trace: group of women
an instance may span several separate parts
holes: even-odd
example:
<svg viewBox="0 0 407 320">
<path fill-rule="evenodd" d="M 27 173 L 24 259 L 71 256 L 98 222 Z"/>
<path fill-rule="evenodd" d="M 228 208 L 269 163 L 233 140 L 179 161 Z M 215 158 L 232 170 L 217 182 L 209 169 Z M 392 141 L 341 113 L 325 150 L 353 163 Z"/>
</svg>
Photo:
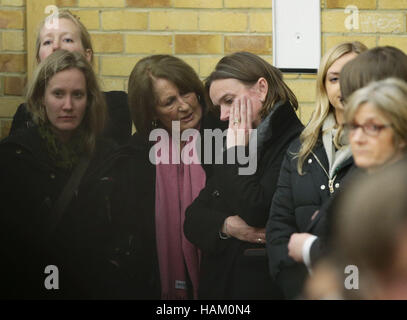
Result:
<svg viewBox="0 0 407 320">
<path fill-rule="evenodd" d="M 298 297 L 313 263 L 312 253 L 315 249 L 321 254 L 328 245 L 332 206 L 322 206 L 332 199 L 354 166 L 366 171 L 400 159 L 404 151 L 407 135 L 405 110 L 393 100 L 381 98 L 390 94 L 384 88 L 405 86 L 400 80 L 390 80 L 358 95 L 341 94 L 342 83 L 357 79 L 357 86 L 362 87 L 371 81 L 398 75 L 381 73 L 368 79 L 361 70 L 343 80 L 347 66 L 371 51 L 359 42 L 341 44 L 333 48 L 323 57 L 317 78 L 317 104 L 311 119 L 305 129 L 296 115 L 298 103 L 294 94 L 284 82 L 280 71 L 255 54 L 239 52 L 223 57 L 203 84 L 194 70 L 181 59 L 168 55 L 154 55 L 143 58 L 134 67 L 129 77 L 128 98 L 124 92 L 101 92 L 91 64 L 93 52 L 89 35 L 82 23 L 68 11 L 59 13 L 59 29 L 47 29 L 46 22 L 41 26 L 37 41 L 37 57 L 39 64 L 28 87 L 26 103 L 20 106 L 15 116 L 10 136 L 0 142 L 0 201 L 2 205 L 0 243 L 2 258 L 0 296 L 4 298 L 87 299 L 277 299 Z M 240 174 L 247 163 L 240 162 L 239 153 L 257 162 L 253 174 Z M 394 48 L 384 48 L 380 53 L 405 62 L 405 54 Z M 208 141 L 207 131 L 224 132 L 224 145 Z M 185 152 L 197 161 L 178 161 Z M 137 132 L 131 136 L 130 116 Z M 190 139 L 179 139 L 189 132 Z"/>
</svg>

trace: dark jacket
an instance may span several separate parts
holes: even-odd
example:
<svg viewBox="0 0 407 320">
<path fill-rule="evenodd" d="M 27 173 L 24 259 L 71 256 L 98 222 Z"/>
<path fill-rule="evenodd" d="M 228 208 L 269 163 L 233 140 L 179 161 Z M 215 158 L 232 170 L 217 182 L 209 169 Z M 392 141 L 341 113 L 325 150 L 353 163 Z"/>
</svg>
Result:
<svg viewBox="0 0 407 320">
<path fill-rule="evenodd" d="M 148 141 L 136 132 L 131 138 L 129 143 L 119 149 L 119 153 L 126 156 L 117 161 L 116 165 L 121 168 L 122 177 L 118 179 L 126 182 L 125 190 L 135 196 L 126 198 L 126 203 L 122 206 L 126 208 L 131 208 L 132 212 L 136 212 L 140 218 L 138 222 L 143 229 L 143 238 L 139 245 L 144 253 L 140 258 L 150 264 L 150 277 L 149 288 L 153 289 L 155 296 L 152 298 L 160 299 L 160 278 L 156 244 L 155 215 L 156 168 L 150 161 L 149 154 L 154 142 Z M 221 122 L 216 116 L 209 112 L 203 116 L 200 131 L 202 140 L 204 136 L 203 130 L 208 129 L 215 129 L 219 128 L 222 130 L 226 128 L 226 123 Z M 210 171 L 210 166 L 203 165 Z M 202 159 L 205 154 L 202 152 Z M 205 145 L 201 143 L 202 148 Z"/>
<path fill-rule="evenodd" d="M 266 230 L 267 247 L 270 271 L 272 276 L 283 290 L 286 298 L 291 299 L 297 298 L 301 293 L 304 282 L 309 272 L 303 263 L 297 263 L 288 256 L 288 241 L 293 233 L 309 232 L 313 225 L 312 216 L 331 196 L 340 186 L 343 178 L 347 173 L 353 162 L 353 157 L 344 162 L 337 172 L 337 176 L 330 191 L 327 175 L 321 165 L 328 171 L 329 163 L 321 138 L 309 157 L 305 159 L 303 167 L 304 175 L 299 175 L 297 169 L 298 158 L 294 157 L 300 149 L 300 142 L 298 138 L 287 150 L 281 170 L 277 189 L 274 195 Z"/>
<path fill-rule="evenodd" d="M 134 253 L 144 235 L 143 228 L 138 227 L 137 214 L 129 215 L 124 209 L 122 200 L 134 196 L 121 187 L 119 177 L 122 169 L 114 164 L 126 155 L 111 152 L 117 144 L 99 139 L 95 152 L 79 186 L 60 221 L 55 229 L 50 229 L 55 203 L 70 176 L 70 171 L 56 167 L 48 155 L 44 140 L 39 136 L 36 126 L 0 141 L 0 201 L 2 208 L 0 215 L 0 255 L 3 262 L 0 267 L 0 298 L 70 299 L 142 298 L 148 284 L 145 272 L 144 261 Z M 44 284 L 48 274 L 43 273 L 47 265 L 55 265 L 59 271 L 59 290 L 46 290 Z"/>
<path fill-rule="evenodd" d="M 104 92 L 106 99 L 108 115 L 107 123 L 104 132 L 104 136 L 107 138 L 112 139 L 119 144 L 123 144 L 127 142 L 131 135 L 131 119 L 127 99 L 127 94 L 122 91 L 110 91 L 108 92 Z M 20 131 L 34 126 L 31 113 L 27 109 L 26 104 L 21 104 L 14 115 L 9 135 L 13 135 Z"/>
<path fill-rule="evenodd" d="M 279 172 L 283 156 L 291 141 L 298 136 L 303 127 L 291 106 L 287 103 L 277 108 L 271 116 L 269 125 L 265 135 L 264 144 L 257 160 L 257 171 L 251 175 L 238 175 L 239 164 L 222 164 L 213 166 L 213 172 L 207 175 L 207 184 L 198 197 L 187 210 L 184 230 L 188 239 L 202 250 L 201 272 L 199 294 L 199 299 L 253 299 L 278 298 L 279 294 L 272 282 L 268 273 L 267 264 L 267 258 L 265 254 L 264 245 L 255 244 L 241 241 L 235 238 L 221 239 L 219 234 L 225 219 L 229 216 L 238 214 L 248 225 L 256 227 L 265 227 L 272 198 L 275 191 Z M 225 152 L 235 152 L 235 148 L 230 148 Z"/>
</svg>

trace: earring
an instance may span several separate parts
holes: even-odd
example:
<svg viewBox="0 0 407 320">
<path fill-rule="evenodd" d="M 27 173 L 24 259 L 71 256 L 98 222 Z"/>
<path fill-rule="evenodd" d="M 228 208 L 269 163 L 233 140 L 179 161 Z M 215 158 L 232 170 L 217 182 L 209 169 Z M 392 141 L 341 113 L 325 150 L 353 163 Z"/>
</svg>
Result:
<svg viewBox="0 0 407 320">
<path fill-rule="evenodd" d="M 158 123 L 157 119 L 153 119 L 152 122 L 152 128 L 157 128 L 158 127 Z"/>
</svg>

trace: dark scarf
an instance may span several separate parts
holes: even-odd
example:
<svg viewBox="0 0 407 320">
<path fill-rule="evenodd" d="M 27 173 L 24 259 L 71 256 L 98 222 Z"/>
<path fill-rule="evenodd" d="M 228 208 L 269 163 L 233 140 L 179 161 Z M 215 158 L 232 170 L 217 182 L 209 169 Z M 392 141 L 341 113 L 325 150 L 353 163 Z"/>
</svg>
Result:
<svg viewBox="0 0 407 320">
<path fill-rule="evenodd" d="M 78 163 L 81 155 L 84 151 L 84 134 L 82 130 L 78 130 L 71 138 L 67 143 L 61 143 L 48 124 L 42 124 L 38 126 L 38 131 L 40 136 L 45 142 L 47 150 L 52 160 L 57 167 L 69 170 L 72 170 Z"/>
</svg>

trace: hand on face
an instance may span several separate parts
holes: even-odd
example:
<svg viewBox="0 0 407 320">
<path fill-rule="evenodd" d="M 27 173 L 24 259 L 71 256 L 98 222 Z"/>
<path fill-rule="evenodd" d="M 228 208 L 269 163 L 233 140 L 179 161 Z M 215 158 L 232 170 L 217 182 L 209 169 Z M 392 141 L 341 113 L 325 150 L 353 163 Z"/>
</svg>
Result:
<svg viewBox="0 0 407 320">
<path fill-rule="evenodd" d="M 238 146 L 244 146 L 248 144 L 250 135 L 252 131 L 253 115 L 252 105 L 251 101 L 249 97 L 243 96 L 235 99 L 233 104 L 230 109 L 229 120 L 229 126 L 227 134 L 227 148 Z"/>
</svg>

